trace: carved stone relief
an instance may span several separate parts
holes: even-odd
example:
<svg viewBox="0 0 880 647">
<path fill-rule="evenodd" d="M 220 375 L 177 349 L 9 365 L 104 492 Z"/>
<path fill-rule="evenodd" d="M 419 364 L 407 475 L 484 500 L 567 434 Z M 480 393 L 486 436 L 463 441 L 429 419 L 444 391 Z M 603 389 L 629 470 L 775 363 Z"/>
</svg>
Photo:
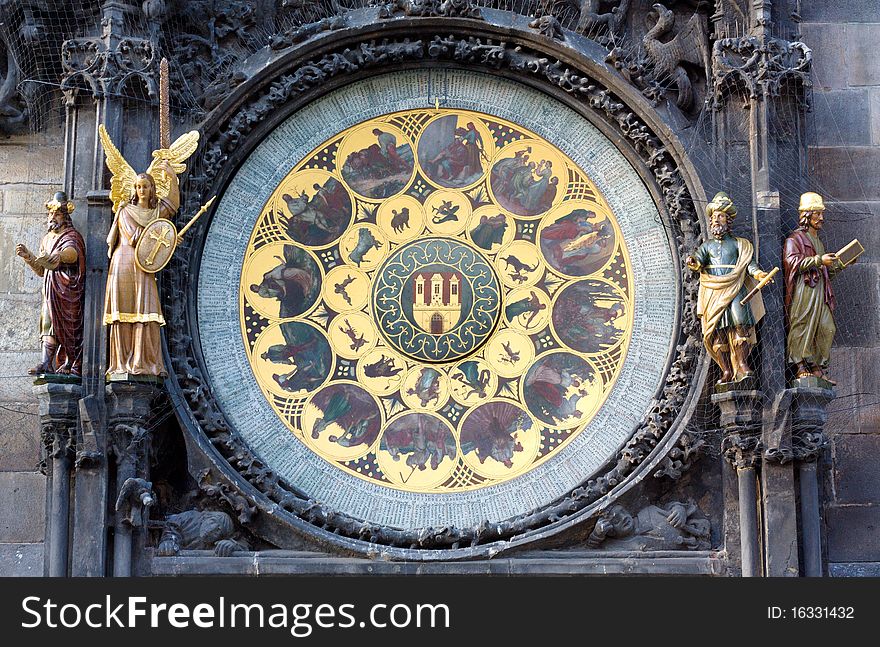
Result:
<svg viewBox="0 0 880 647">
<path fill-rule="evenodd" d="M 649 505 L 633 514 L 621 505 L 613 505 L 599 517 L 594 528 L 587 540 L 588 547 L 610 550 L 706 550 L 710 548 L 710 523 L 695 504 L 674 501 L 663 506 Z"/>
</svg>

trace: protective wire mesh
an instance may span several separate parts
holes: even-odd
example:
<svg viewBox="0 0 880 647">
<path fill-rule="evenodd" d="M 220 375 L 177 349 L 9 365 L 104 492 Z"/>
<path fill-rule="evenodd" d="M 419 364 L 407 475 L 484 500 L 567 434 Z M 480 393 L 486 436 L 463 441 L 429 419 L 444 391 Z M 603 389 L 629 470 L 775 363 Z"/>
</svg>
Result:
<svg viewBox="0 0 880 647">
<path fill-rule="evenodd" d="M 258 0 L 246 3 L 227 0 L 117 0 L 113 3 L 90 0 L 60 3 L 49 0 L 0 0 L 0 73 L 5 81 L 0 87 L 0 133 L 7 136 L 0 150 L 19 159 L 2 170 L 7 196 L 2 213 L 15 240 L 24 239 L 33 250 L 43 233 L 42 204 L 62 184 L 64 102 L 62 42 L 75 38 L 102 36 L 102 11 L 110 4 L 121 6 L 124 23 L 122 31 L 156 43 L 158 55 L 171 59 L 172 115 L 175 134 L 201 123 L 232 89 L 245 59 L 268 45 L 274 35 L 294 32 L 301 27 L 355 9 L 387 3 L 352 0 Z M 808 113 L 804 130 L 803 88 L 783 84 L 779 97 L 769 102 L 768 128 L 778 143 L 772 150 L 770 188 L 779 191 L 782 223 L 779 239 L 755 241 L 755 231 L 765 211 L 754 208 L 749 140 L 752 135 L 749 110 L 737 109 L 714 110 L 706 99 L 712 88 L 702 70 L 687 68 L 697 95 L 688 117 L 692 124 L 683 131 L 682 139 L 710 200 L 717 190 L 729 192 L 738 210 L 733 233 L 756 242 L 757 261 L 764 271 L 780 264 L 781 237 L 796 228 L 799 194 L 810 189 L 824 196 L 826 206 L 824 240 L 827 251 L 836 251 L 866 227 L 873 214 L 863 205 L 870 198 L 860 178 L 869 171 L 847 156 L 842 161 L 858 190 L 841 196 L 808 176 L 807 145 L 818 140 L 815 122 Z M 857 411 L 878 406 L 878 394 L 860 388 L 858 349 L 878 344 L 867 332 L 877 328 L 877 308 L 857 264 L 834 279 L 837 331 L 830 375 L 838 381 L 837 397 L 830 409 L 841 425 L 850 424 Z M 643 40 L 657 18 L 650 13 L 644 23 L 628 20 L 615 29 L 606 22 L 581 21 L 580 3 L 573 0 L 480 0 L 475 4 L 490 9 L 501 9 L 532 17 L 552 12 L 564 29 L 576 29 L 614 53 L 618 70 L 637 65 L 647 71 L 650 86 L 674 102 L 678 83 L 672 75 L 658 73 L 645 53 Z M 2 261 L 9 277 L 5 290 L 13 301 L 25 303 L 22 325 L 32 327 L 5 340 L 5 351 L 27 350 L 3 373 L 4 380 L 24 385 L 26 362 L 36 356 L 39 282 L 11 252 L 11 243 Z M 761 380 L 765 366 L 758 348 L 785 348 L 784 310 L 772 307 L 756 329 L 760 342 L 749 359 Z M 159 101 L 134 82 L 114 88 L 128 107 L 154 109 Z M 688 428 L 694 431 L 718 428 L 717 408 L 708 400 L 709 388 Z M 677 24 L 686 23 L 690 15 L 708 15 L 705 3 L 677 3 Z M 745 26 L 734 21 L 722 35 L 734 38 L 745 34 Z M 647 0 L 629 2 L 629 14 L 649 9 Z M 27 407 L 4 403 L 1 407 L 33 415 Z M 813 102 L 829 101 L 822 92 L 812 94 Z M 788 40 L 796 35 L 787 30 L 773 35 Z M 619 3 L 600 3 L 605 13 Z M 199 160 L 194 160 L 190 173 L 199 173 Z M 165 414 L 145 423 L 158 426 Z M 743 100 L 736 95 L 727 99 L 732 105 Z M 709 383 L 719 378 L 713 368 Z M 694 205 L 702 215 L 706 204 Z M 834 106 L 823 106 L 833 116 Z M 841 124 L 831 121 L 840 133 Z"/>
</svg>

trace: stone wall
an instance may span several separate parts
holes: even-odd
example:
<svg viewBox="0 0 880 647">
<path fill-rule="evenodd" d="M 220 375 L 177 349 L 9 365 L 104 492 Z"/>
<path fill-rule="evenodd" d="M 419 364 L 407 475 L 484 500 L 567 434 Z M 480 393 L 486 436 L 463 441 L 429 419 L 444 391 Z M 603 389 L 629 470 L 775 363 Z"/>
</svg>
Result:
<svg viewBox="0 0 880 647">
<path fill-rule="evenodd" d="M 41 281 L 14 252 L 15 244 L 22 241 L 35 253 L 45 229 L 45 212 L 43 205 L 53 192 L 60 189 L 62 178 L 62 139 L 59 131 L 33 137 L 0 139 L 0 575 L 43 575 L 43 545 L 46 478 L 37 470 L 41 458 L 37 404 L 26 370 L 38 363 L 40 342 L 38 332 Z"/>
<path fill-rule="evenodd" d="M 832 575 L 880 575 L 880 480 L 876 479 L 880 439 L 880 284 L 877 273 L 880 268 L 880 129 L 880 59 L 875 48 L 880 35 L 880 0 L 842 0 L 834 2 L 802 3 L 802 39 L 814 50 L 814 106 L 808 127 L 811 188 L 832 199 L 827 212 L 825 229 L 827 246 L 834 250 L 857 237 L 866 249 L 864 256 L 835 280 L 835 290 L 839 296 L 838 317 L 839 328 L 832 360 L 831 373 L 838 382 L 838 399 L 832 404 L 828 430 L 832 444 L 825 458 L 825 518 L 829 569 Z"/>
<path fill-rule="evenodd" d="M 832 444 L 824 456 L 824 516 L 828 567 L 832 575 L 880 575 L 880 479 L 876 479 L 880 442 L 880 230 L 880 57 L 875 50 L 880 34 L 880 0 L 828 0 L 801 3 L 802 38 L 814 51 L 813 110 L 808 121 L 810 186 L 828 199 L 825 238 L 828 249 L 837 249 L 856 236 L 868 250 L 858 263 L 836 279 L 839 329 L 832 362 L 832 375 L 838 382 L 838 399 L 832 403 L 828 429 Z M 61 184 L 63 142 L 61 132 L 55 131 L 34 137 L 0 139 L 0 575 L 42 575 L 46 478 L 37 470 L 40 458 L 37 406 L 26 371 L 39 359 L 38 321 L 40 281 L 14 254 L 15 242 L 24 242 L 35 250 L 44 231 L 43 203 Z M 84 212 L 86 206 L 78 199 L 77 208 Z"/>
</svg>

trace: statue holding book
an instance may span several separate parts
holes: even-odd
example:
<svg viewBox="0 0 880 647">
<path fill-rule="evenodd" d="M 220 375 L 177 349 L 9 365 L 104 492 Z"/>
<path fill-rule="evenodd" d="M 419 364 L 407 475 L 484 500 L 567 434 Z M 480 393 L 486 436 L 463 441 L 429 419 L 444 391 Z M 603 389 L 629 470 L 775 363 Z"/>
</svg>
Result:
<svg viewBox="0 0 880 647">
<path fill-rule="evenodd" d="M 814 377 L 835 385 L 827 373 L 831 347 L 836 330 L 834 319 L 835 300 L 830 279 L 846 266 L 854 262 L 863 249 L 856 239 L 837 253 L 827 253 L 818 235 L 824 224 L 824 204 L 821 196 L 810 191 L 801 196 L 799 211 L 799 227 L 786 238 L 783 256 L 785 283 L 785 303 L 787 326 L 787 361 L 795 366 L 796 379 Z"/>
</svg>

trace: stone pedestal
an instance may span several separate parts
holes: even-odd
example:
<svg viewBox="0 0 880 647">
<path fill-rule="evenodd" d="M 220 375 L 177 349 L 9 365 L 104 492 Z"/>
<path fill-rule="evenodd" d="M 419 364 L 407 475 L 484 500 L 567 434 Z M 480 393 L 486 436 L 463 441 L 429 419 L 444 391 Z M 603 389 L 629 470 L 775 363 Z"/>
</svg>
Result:
<svg viewBox="0 0 880 647">
<path fill-rule="evenodd" d="M 720 419 L 721 426 L 726 430 L 741 429 L 754 427 L 760 427 L 762 416 L 762 396 L 760 391 L 754 390 L 740 390 L 727 389 L 714 393 L 711 397 L 712 402 L 718 406 L 721 412 Z"/>
<path fill-rule="evenodd" d="M 762 394 L 756 390 L 730 390 L 722 388 L 710 398 L 720 408 L 723 431 L 722 452 L 727 460 L 737 471 L 740 522 L 742 574 L 746 577 L 760 576 L 761 572 L 758 533 L 756 467 L 760 459 L 761 449 Z"/>
<path fill-rule="evenodd" d="M 44 570 L 48 576 L 59 577 L 68 575 L 68 561 L 71 464 L 76 446 L 78 413 L 82 389 L 79 383 L 68 380 L 57 382 L 42 379 L 32 388 L 38 400 L 42 442 L 45 452 L 48 480 L 46 509 L 47 513 Z"/>
</svg>

